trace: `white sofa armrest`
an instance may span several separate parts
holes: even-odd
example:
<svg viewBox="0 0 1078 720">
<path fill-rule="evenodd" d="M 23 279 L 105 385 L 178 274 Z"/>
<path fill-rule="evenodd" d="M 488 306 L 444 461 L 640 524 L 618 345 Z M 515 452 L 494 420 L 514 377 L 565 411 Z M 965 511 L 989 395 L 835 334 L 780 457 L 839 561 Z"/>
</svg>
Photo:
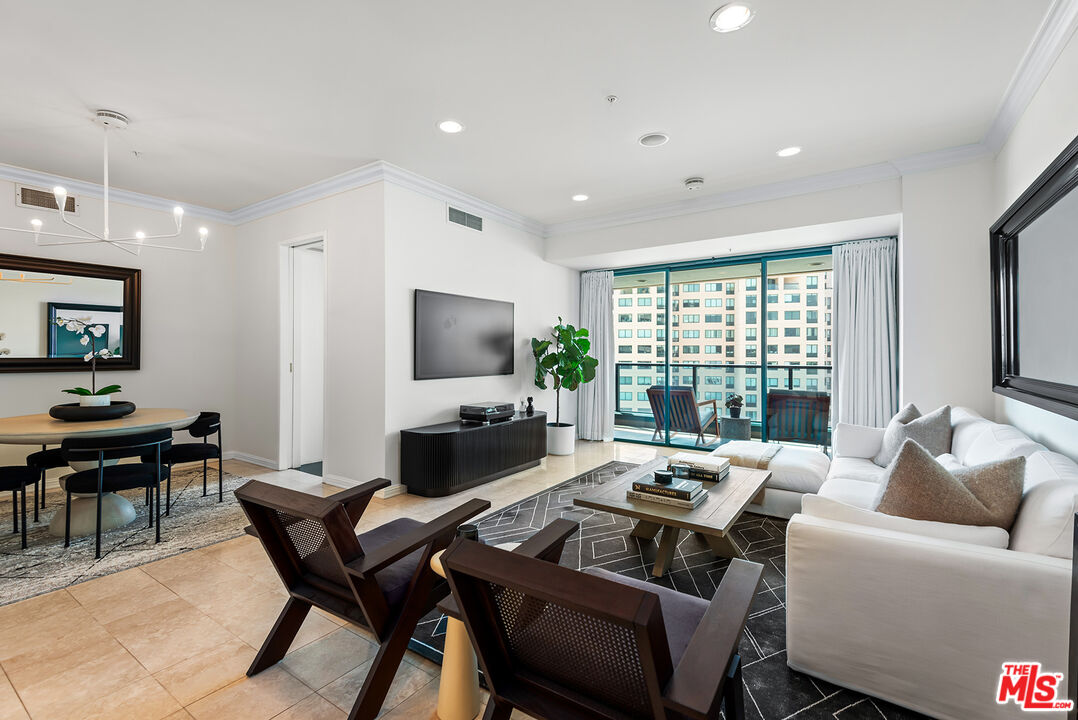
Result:
<svg viewBox="0 0 1078 720">
<path fill-rule="evenodd" d="M 1026 658 L 1042 662 L 1048 672 L 1067 672 L 1070 583 L 1070 561 L 797 514 L 789 521 L 787 536 L 787 652 L 790 666 L 843 686 L 863 691 L 939 718 L 1013 718 L 1018 714 L 1015 705 L 998 705 L 994 700 L 1002 663 Z M 1045 718 L 1061 719 L 1062 713 L 1045 713 Z"/>
<path fill-rule="evenodd" d="M 845 423 L 838 423 L 833 432 L 833 448 L 835 457 L 851 457 L 873 459 L 881 450 L 885 430 L 881 428 L 876 428 Z"/>
</svg>

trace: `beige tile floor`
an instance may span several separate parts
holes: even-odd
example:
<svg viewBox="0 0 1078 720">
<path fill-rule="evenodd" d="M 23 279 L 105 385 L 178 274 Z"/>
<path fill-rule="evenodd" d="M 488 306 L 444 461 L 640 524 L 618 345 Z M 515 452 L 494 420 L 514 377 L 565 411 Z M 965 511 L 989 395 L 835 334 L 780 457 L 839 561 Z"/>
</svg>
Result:
<svg viewBox="0 0 1078 720">
<path fill-rule="evenodd" d="M 345 717 L 368 671 L 376 646 L 363 631 L 317 611 L 309 616 L 284 661 L 255 677 L 247 678 L 244 673 L 284 603 L 285 592 L 257 540 L 243 536 L 0 608 L 0 720 L 120 719 L 129 720 L 231 720 L 333 720 Z M 643 463 L 666 449 L 631 444 L 580 442 L 575 456 L 546 458 L 541 466 L 448 498 L 427 499 L 405 494 L 372 502 L 359 526 L 362 531 L 399 516 L 430 519 L 468 498 L 487 498 L 494 508 L 505 506 L 612 459 Z M 381 713 L 388 720 L 436 718 L 439 666 L 409 652 L 395 679 Z M 339 490 L 299 471 L 273 472 L 238 461 L 224 463 L 230 472 L 325 495 Z"/>
</svg>

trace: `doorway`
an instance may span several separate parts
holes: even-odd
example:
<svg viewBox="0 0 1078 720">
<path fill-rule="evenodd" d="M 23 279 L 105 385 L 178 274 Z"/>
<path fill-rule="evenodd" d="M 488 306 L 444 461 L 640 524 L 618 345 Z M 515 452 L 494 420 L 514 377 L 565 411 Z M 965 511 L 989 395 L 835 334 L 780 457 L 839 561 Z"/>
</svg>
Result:
<svg viewBox="0 0 1078 720">
<path fill-rule="evenodd" d="M 290 467 L 318 477 L 322 476 L 324 425 L 325 308 L 326 282 L 325 244 L 323 238 L 288 246 L 289 293 L 291 300 L 291 334 L 284 337 L 290 343 L 291 435 Z"/>
</svg>

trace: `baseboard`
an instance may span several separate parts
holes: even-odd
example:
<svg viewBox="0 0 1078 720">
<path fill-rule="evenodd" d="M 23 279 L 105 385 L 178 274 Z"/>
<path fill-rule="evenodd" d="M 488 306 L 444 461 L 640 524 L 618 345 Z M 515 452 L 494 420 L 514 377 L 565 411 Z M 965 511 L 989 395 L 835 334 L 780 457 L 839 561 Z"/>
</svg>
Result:
<svg viewBox="0 0 1078 720">
<path fill-rule="evenodd" d="M 407 487 L 402 484 L 395 484 L 376 492 L 375 496 L 381 499 L 387 499 L 399 495 L 407 493 Z"/>
<path fill-rule="evenodd" d="M 361 484 L 357 481 L 343 476 L 323 473 L 322 479 L 323 483 L 331 485 L 335 487 L 346 488 L 344 489 L 355 487 Z"/>
<path fill-rule="evenodd" d="M 274 470 L 279 470 L 277 462 L 266 458 L 238 451 L 229 450 L 224 452 L 224 460 L 238 460 L 268 468 Z"/>
</svg>

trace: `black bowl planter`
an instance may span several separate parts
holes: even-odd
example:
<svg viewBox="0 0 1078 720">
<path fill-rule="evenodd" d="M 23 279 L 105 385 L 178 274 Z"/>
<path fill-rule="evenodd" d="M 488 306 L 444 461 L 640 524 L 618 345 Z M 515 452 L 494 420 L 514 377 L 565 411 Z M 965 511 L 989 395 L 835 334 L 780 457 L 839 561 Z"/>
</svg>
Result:
<svg viewBox="0 0 1078 720">
<path fill-rule="evenodd" d="M 88 407 L 81 406 L 77 403 L 62 404 L 54 406 L 49 410 L 49 415 L 54 418 L 65 421 L 76 422 L 111 420 L 120 418 L 135 412 L 136 406 L 130 402 L 114 402 L 108 406 Z"/>
</svg>

